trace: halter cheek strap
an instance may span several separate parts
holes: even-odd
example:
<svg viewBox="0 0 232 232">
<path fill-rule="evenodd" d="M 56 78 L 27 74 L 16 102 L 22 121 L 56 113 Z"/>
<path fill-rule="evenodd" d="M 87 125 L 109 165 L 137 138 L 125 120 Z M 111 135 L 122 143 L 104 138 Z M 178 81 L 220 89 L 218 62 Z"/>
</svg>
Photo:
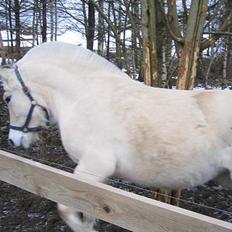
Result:
<svg viewBox="0 0 232 232">
<path fill-rule="evenodd" d="M 34 110 L 36 106 L 41 108 L 43 111 L 48 124 L 49 120 L 49 115 L 47 109 L 43 106 L 37 103 L 31 94 L 29 90 L 25 84 L 18 69 L 18 66 L 16 66 L 15 71 L 16 76 L 18 81 L 20 82 L 22 89 L 24 93 L 29 99 L 31 103 L 31 105 L 25 121 L 24 125 L 20 127 L 18 126 L 10 125 L 9 128 L 15 130 L 21 131 L 25 133 L 30 132 L 37 132 L 41 130 L 42 130 L 42 128 L 41 126 L 33 127 L 29 127 L 33 114 Z"/>
</svg>

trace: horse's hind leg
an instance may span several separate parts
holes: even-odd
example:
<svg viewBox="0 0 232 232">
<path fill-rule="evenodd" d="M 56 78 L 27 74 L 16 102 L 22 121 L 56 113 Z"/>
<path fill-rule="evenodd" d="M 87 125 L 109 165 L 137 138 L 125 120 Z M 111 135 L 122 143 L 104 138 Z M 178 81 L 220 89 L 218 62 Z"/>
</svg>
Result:
<svg viewBox="0 0 232 232">
<path fill-rule="evenodd" d="M 232 155 L 231 157 L 232 151 L 232 147 L 228 147 L 220 152 L 221 153 L 217 156 L 219 160 L 218 162 L 220 165 L 224 170 L 220 173 L 214 179 L 215 183 L 220 185 L 226 189 L 232 190 Z"/>
<path fill-rule="evenodd" d="M 155 193 L 153 198 L 156 200 L 173 205 L 178 206 L 179 206 L 179 200 L 181 195 L 181 191 L 180 189 L 176 190 L 159 189 L 155 189 Z"/>
<path fill-rule="evenodd" d="M 95 221 L 96 221 L 94 217 L 81 212 L 79 212 L 73 208 L 71 208 L 61 204 L 58 204 L 58 210 L 59 214 L 61 217 L 74 232 L 92 232 L 97 231 L 94 229 Z M 74 172 L 74 174 L 75 174 L 80 177 L 87 180 L 93 180 L 99 182 L 104 182 L 106 177 L 110 176 L 113 172 L 114 170 L 113 166 L 111 167 L 110 168 L 108 164 L 104 169 L 104 163 L 103 161 L 101 165 L 96 161 L 94 167 L 89 166 L 88 168 L 80 162 L 78 166 L 76 168 Z M 100 161 L 100 159 L 97 160 Z"/>
<path fill-rule="evenodd" d="M 171 199 L 170 204 L 173 205 L 178 206 L 179 208 L 179 203 L 181 202 L 179 202 L 181 195 L 181 189 L 176 189 L 178 190 L 172 190 L 171 195 Z"/>
</svg>

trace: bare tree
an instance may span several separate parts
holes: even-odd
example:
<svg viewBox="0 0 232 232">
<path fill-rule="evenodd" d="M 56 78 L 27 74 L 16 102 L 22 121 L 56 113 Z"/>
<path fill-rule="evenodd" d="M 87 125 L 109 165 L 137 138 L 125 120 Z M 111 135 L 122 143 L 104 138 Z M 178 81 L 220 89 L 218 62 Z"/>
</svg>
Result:
<svg viewBox="0 0 232 232">
<path fill-rule="evenodd" d="M 187 24 L 186 33 L 184 37 L 184 42 L 179 63 L 178 74 L 178 80 L 177 89 L 193 89 L 196 77 L 197 71 L 197 66 L 200 55 L 200 49 L 203 30 L 206 15 L 207 11 L 207 0 L 193 0 L 191 6 L 191 10 L 189 15 Z"/>
<path fill-rule="evenodd" d="M 93 50 L 94 41 L 95 25 L 95 9 L 94 5 L 92 1 L 88 1 L 87 5 L 88 7 L 88 13 L 86 29 L 87 46 L 88 49 Z"/>
<path fill-rule="evenodd" d="M 41 0 L 42 16 L 42 24 L 41 28 L 42 30 L 41 35 L 42 33 L 42 42 L 47 42 L 47 1 L 45 0 Z"/>
<path fill-rule="evenodd" d="M 21 54 L 19 53 L 21 53 L 20 49 L 21 43 L 20 32 L 21 28 L 20 15 L 20 4 L 19 0 L 14 0 L 14 5 L 15 21 L 15 26 L 16 42 L 16 58 L 19 59 L 21 58 Z"/>
<path fill-rule="evenodd" d="M 154 86 L 155 84 L 158 80 L 158 68 L 157 47 L 157 41 L 156 20 L 156 5 L 154 1 L 152 0 L 142 0 L 142 21 L 143 43 L 144 65 L 144 83 L 150 86 Z"/>
<path fill-rule="evenodd" d="M 98 35 L 97 39 L 98 43 L 98 54 L 103 55 L 104 45 L 104 30 L 105 32 L 104 20 L 101 14 L 98 11 Z M 99 6 L 102 10 L 104 8 L 104 4 L 103 0 L 99 0 Z"/>
</svg>

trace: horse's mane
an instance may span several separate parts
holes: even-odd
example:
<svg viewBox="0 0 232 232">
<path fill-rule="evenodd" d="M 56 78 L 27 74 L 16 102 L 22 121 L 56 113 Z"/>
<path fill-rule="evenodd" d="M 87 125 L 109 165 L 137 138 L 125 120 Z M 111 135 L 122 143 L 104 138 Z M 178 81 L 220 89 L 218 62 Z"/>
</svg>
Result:
<svg viewBox="0 0 232 232">
<path fill-rule="evenodd" d="M 111 63 L 107 60 L 93 52 L 80 46 L 70 44 L 61 42 L 48 42 L 35 47 L 28 52 L 18 63 L 31 62 L 41 63 L 43 62 L 56 64 L 60 66 L 62 65 L 72 67 L 73 69 L 78 68 L 92 70 L 90 69 L 100 72 L 105 72 L 122 73 L 122 71 L 115 65 Z"/>
</svg>

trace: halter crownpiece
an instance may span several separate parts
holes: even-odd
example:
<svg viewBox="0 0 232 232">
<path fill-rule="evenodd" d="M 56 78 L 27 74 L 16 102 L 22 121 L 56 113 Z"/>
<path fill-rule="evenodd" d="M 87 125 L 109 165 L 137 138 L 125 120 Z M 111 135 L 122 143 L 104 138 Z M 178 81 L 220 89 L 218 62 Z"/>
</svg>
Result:
<svg viewBox="0 0 232 232">
<path fill-rule="evenodd" d="M 41 108 L 44 111 L 46 120 L 47 120 L 47 125 L 49 122 L 49 115 L 47 109 L 43 106 L 37 103 L 36 101 L 31 94 L 29 89 L 25 84 L 18 69 L 18 67 L 16 64 L 15 70 L 15 74 L 21 86 L 24 93 L 29 99 L 31 103 L 31 104 L 27 117 L 23 126 L 19 127 L 20 126 L 9 125 L 9 128 L 15 130 L 21 131 L 25 133 L 32 132 L 37 132 L 41 130 L 42 130 L 42 126 L 33 127 L 29 127 L 29 125 L 31 121 L 34 110 L 36 106 Z"/>
</svg>

